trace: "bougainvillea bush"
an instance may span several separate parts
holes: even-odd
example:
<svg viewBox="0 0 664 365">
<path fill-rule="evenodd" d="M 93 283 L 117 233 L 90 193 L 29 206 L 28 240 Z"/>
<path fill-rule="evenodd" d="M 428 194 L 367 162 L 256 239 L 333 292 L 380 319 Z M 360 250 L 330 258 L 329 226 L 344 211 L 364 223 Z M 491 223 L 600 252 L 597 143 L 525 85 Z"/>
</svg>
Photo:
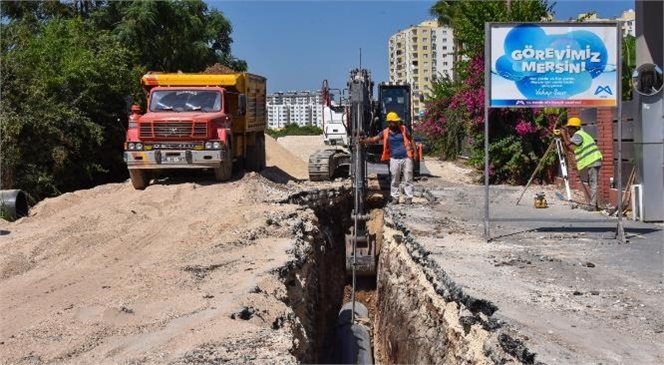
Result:
<svg viewBox="0 0 664 365">
<path fill-rule="evenodd" d="M 416 127 L 416 132 L 423 134 L 431 144 L 431 148 L 442 160 L 455 160 L 463 150 L 469 150 L 469 164 L 479 170 L 484 170 L 484 56 L 476 55 L 462 65 L 464 83 L 454 83 L 448 79 L 436 81 L 434 88 L 434 96 L 427 102 L 425 115 Z M 554 149 L 544 156 L 553 138 L 552 130 L 560 126 L 558 122 L 564 111 L 550 108 L 542 109 L 532 109 L 503 108 L 489 110 L 489 170 L 491 183 L 525 184 L 543 159 L 537 178 L 544 182 L 551 182 L 555 176 L 555 168 L 556 158 Z"/>
</svg>

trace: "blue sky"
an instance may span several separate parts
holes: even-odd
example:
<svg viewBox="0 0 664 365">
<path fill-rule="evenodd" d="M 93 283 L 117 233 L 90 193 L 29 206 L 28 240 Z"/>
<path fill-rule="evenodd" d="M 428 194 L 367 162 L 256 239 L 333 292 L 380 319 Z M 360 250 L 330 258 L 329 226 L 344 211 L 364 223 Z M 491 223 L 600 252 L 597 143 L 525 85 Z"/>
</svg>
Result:
<svg viewBox="0 0 664 365">
<path fill-rule="evenodd" d="M 220 10 L 233 26 L 232 55 L 247 61 L 250 71 L 268 77 L 268 92 L 296 90 L 318 90 L 325 78 L 332 88 L 344 88 L 349 70 L 361 66 L 371 71 L 373 80 L 377 83 L 388 80 L 388 56 L 387 45 L 390 36 L 398 31 L 432 18 L 428 11 L 435 1 L 414 0 L 410 1 L 282 1 L 225 0 L 221 1 L 206 1 L 210 7 Z M 556 19 L 566 20 L 582 12 L 596 11 L 599 17 L 609 18 L 619 16 L 623 10 L 634 9 L 634 0 L 558 0 L 554 6 Z"/>
</svg>

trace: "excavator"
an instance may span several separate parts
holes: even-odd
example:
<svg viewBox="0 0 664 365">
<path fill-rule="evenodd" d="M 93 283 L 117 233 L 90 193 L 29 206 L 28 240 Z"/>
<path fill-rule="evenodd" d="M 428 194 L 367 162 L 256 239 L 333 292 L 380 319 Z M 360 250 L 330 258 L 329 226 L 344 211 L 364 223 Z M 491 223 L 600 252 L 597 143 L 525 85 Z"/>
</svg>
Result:
<svg viewBox="0 0 664 365">
<path fill-rule="evenodd" d="M 336 105 L 332 102 L 331 93 L 327 81 L 322 82 L 322 103 L 324 139 L 326 147 L 313 153 L 309 159 L 309 179 L 313 181 L 329 181 L 339 177 L 348 177 L 352 178 L 354 199 L 353 212 L 353 224 L 346 236 L 346 271 L 348 275 L 359 276 L 374 276 L 376 272 L 377 254 L 375 244 L 368 238 L 366 224 L 369 218 L 366 205 L 369 164 L 380 164 L 384 166 L 385 162 L 380 160 L 383 148 L 382 142 L 371 145 L 361 145 L 357 143 L 360 137 L 374 136 L 387 127 L 386 116 L 388 112 L 396 112 L 408 128 L 412 131 L 412 122 L 411 87 L 407 84 L 381 83 L 378 87 L 378 99 L 374 100 L 374 83 L 367 69 L 356 68 L 350 71 L 347 83 L 347 98 Z M 415 161 L 414 168 L 415 176 L 419 175 L 419 156 Z M 388 174 L 390 169 L 384 169 Z"/>
</svg>

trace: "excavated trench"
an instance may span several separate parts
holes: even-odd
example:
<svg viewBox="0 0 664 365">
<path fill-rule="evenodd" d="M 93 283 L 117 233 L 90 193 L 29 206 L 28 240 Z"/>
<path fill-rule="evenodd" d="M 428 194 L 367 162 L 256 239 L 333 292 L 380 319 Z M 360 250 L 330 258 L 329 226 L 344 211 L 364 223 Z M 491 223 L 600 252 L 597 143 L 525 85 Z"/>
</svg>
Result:
<svg viewBox="0 0 664 365">
<path fill-rule="evenodd" d="M 357 279 L 355 299 L 369 309 L 368 327 L 372 344 L 372 357 L 376 363 L 484 363 L 488 364 L 511 363 L 533 364 L 535 357 L 508 327 L 492 316 L 497 309 L 492 303 L 468 295 L 434 262 L 427 258 L 428 254 L 399 220 L 406 216 L 402 206 L 384 208 L 384 195 L 375 194 L 368 201 L 371 219 L 367 224 L 370 234 L 375 234 L 380 252 L 376 277 Z M 294 339 L 291 353 L 302 363 L 339 363 L 340 346 L 336 337 L 337 321 L 341 307 L 351 299 L 351 280 L 345 274 L 344 236 L 351 225 L 352 197 L 349 190 L 334 189 L 305 192 L 290 197 L 285 203 L 296 203 L 313 210 L 318 220 L 299 232 L 294 253 L 296 259 L 281 270 L 280 275 L 288 289 L 289 305 L 294 314 L 289 320 Z M 433 196 L 424 192 L 423 197 Z"/>
</svg>

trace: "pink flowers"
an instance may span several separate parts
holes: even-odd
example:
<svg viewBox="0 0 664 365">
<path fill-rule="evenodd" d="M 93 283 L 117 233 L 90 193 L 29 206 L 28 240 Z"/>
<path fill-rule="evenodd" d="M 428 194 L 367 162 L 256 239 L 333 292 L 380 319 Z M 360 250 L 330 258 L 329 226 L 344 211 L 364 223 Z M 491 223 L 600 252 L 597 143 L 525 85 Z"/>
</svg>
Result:
<svg viewBox="0 0 664 365">
<path fill-rule="evenodd" d="M 520 119 L 517 124 L 515 128 L 516 132 L 519 136 L 523 136 L 529 134 L 533 134 L 537 132 L 537 128 L 530 123 Z"/>
<path fill-rule="evenodd" d="M 443 137 L 450 129 L 449 122 L 458 125 L 464 125 L 467 127 L 475 127 L 479 125 L 483 125 L 484 113 L 484 60 L 482 56 L 478 56 L 469 61 L 467 68 L 467 75 L 462 85 L 446 85 L 445 88 L 449 96 L 442 97 L 429 103 L 423 120 L 417 125 L 417 130 L 425 134 L 430 138 L 438 138 Z"/>
</svg>

